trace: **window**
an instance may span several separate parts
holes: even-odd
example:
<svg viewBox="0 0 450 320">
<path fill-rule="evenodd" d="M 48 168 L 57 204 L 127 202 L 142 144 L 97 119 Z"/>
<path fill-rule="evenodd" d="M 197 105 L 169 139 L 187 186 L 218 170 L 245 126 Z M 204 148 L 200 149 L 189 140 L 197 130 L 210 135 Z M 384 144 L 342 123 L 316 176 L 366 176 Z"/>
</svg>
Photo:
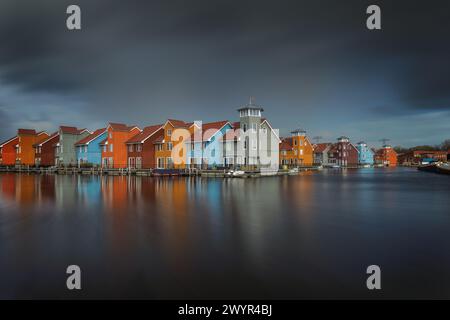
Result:
<svg viewBox="0 0 450 320">
<path fill-rule="evenodd" d="M 109 132 L 109 138 L 112 139 L 112 132 Z"/>
<path fill-rule="evenodd" d="M 129 145 L 128 148 L 128 152 L 133 152 L 133 145 Z"/>
<path fill-rule="evenodd" d="M 173 130 L 169 129 L 167 131 L 167 136 L 171 137 L 170 136 L 172 135 L 172 131 Z"/>
<path fill-rule="evenodd" d="M 61 145 L 60 148 L 60 152 L 63 153 L 63 145 Z"/>
<path fill-rule="evenodd" d="M 300 142 L 300 146 L 303 146 L 303 140 L 301 138 Z"/>
<path fill-rule="evenodd" d="M 157 164 L 158 168 L 164 168 L 164 158 L 158 158 L 157 160 Z"/>
<path fill-rule="evenodd" d="M 113 144 L 111 144 L 109 150 L 110 148 L 110 152 L 113 152 Z"/>
<path fill-rule="evenodd" d="M 107 152 L 107 147 L 105 144 L 103 147 L 103 152 Z"/>
<path fill-rule="evenodd" d="M 285 149 L 284 151 L 283 149 L 282 154 L 283 155 L 285 156 L 287 154 Z"/>
<path fill-rule="evenodd" d="M 143 145 L 140 144 L 136 145 L 136 150 L 137 152 L 141 152 L 142 150 L 142 146 Z"/>
<path fill-rule="evenodd" d="M 297 141 L 298 140 L 294 139 L 294 146 L 297 146 Z"/>
<path fill-rule="evenodd" d="M 88 148 L 87 144 L 84 148 L 84 152 L 87 153 L 88 152 Z"/>
<path fill-rule="evenodd" d="M 255 132 L 257 129 L 257 124 L 256 123 L 252 123 L 251 127 Z"/>
<path fill-rule="evenodd" d="M 243 131 L 246 132 L 247 130 L 247 126 L 244 122 L 243 127 Z"/>
<path fill-rule="evenodd" d="M 173 149 L 173 143 L 172 142 L 168 142 L 167 145 L 167 150 L 170 151 Z"/>
<path fill-rule="evenodd" d="M 303 155 L 303 149 L 300 149 L 300 155 Z"/>
<path fill-rule="evenodd" d="M 297 156 L 297 150 L 294 150 L 294 155 Z"/>
<path fill-rule="evenodd" d="M 167 160 L 167 166 L 168 168 L 172 168 L 173 166 L 173 161 L 171 157 L 167 157 L 166 162 Z"/>
</svg>

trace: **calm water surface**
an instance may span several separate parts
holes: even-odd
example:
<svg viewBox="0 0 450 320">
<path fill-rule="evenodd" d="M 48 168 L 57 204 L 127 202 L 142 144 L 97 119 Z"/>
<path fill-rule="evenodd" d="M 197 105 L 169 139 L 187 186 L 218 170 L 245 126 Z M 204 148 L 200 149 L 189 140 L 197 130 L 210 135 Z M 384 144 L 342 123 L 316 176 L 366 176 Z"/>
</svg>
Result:
<svg viewBox="0 0 450 320">
<path fill-rule="evenodd" d="M 389 169 L 332 170 L 289 176 L 254 179 L 227 179 L 69 176 L 0 174 L 0 298 L 289 298 L 450 298 L 450 177 L 403 168 Z M 75 292 L 65 289 L 66 266 L 76 264 L 82 268 L 82 291 Z M 367 265 L 378 264 L 382 270 L 382 292 L 368 291 L 365 286 Z"/>
</svg>

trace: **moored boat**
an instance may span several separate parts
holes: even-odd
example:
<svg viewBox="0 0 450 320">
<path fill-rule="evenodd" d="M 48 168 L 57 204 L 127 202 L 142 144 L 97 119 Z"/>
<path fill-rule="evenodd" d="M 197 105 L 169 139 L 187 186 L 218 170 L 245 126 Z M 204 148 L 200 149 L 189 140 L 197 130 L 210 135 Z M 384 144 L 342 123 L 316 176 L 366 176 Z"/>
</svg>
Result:
<svg viewBox="0 0 450 320">
<path fill-rule="evenodd" d="M 427 164 L 418 166 L 418 170 L 423 171 L 450 175 L 450 165 L 449 163 L 445 163 L 435 162 L 436 163 Z"/>
</svg>

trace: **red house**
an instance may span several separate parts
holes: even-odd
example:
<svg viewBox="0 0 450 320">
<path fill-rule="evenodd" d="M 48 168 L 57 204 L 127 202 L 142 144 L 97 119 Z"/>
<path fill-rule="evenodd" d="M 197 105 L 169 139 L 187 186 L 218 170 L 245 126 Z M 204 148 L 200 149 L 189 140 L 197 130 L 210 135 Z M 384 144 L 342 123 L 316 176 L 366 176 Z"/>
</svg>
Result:
<svg viewBox="0 0 450 320">
<path fill-rule="evenodd" d="M 16 144 L 17 146 L 19 142 L 19 138 L 20 137 L 16 136 L 0 144 L 0 165 L 9 166 L 15 165 L 16 161 Z"/>
<path fill-rule="evenodd" d="M 342 136 L 337 139 L 339 141 L 331 147 L 329 151 L 329 163 L 338 165 L 342 167 L 358 166 L 358 151 L 356 147 L 351 143 L 348 137 Z"/>
<path fill-rule="evenodd" d="M 37 166 L 42 166 L 44 167 L 53 166 L 56 164 L 55 155 L 55 146 L 59 141 L 59 132 L 55 132 L 49 137 L 45 141 L 39 142 L 34 145 L 35 149 L 35 162 Z"/>
<path fill-rule="evenodd" d="M 141 133 L 136 135 L 130 139 L 126 142 L 128 155 L 128 167 L 140 169 L 141 168 L 156 168 L 155 146 L 155 142 L 159 139 L 164 136 L 164 125 L 162 124 L 145 127 Z"/>
</svg>

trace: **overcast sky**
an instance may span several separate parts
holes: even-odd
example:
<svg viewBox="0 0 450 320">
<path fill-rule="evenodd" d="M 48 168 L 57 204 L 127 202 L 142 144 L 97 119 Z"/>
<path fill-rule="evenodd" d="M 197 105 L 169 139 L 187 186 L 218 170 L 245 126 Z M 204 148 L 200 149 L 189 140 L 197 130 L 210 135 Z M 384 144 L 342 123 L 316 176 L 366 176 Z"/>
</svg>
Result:
<svg viewBox="0 0 450 320">
<path fill-rule="evenodd" d="M 339 135 L 348 135 L 354 142 L 364 140 L 375 146 L 380 145 L 379 138 L 390 138 L 393 145 L 437 144 L 450 137 L 450 12 L 448 1 L 296 0 L 292 1 L 196 0 L 111 0 L 107 1 L 79 0 L 0 0 L 0 141 L 14 135 L 18 127 L 52 131 L 60 125 L 71 125 L 96 129 L 111 121 L 144 126 L 164 122 L 168 117 L 191 121 L 238 120 L 237 108 L 248 101 L 250 94 L 265 108 L 265 115 L 284 136 L 295 128 L 305 128 L 310 136 L 323 135 L 323 140 L 334 141 Z M 82 31 L 68 31 L 66 27 L 66 9 L 69 4 L 79 4 L 82 11 Z M 382 31 L 366 30 L 366 7 L 375 3 L 382 8 Z"/>
</svg>

